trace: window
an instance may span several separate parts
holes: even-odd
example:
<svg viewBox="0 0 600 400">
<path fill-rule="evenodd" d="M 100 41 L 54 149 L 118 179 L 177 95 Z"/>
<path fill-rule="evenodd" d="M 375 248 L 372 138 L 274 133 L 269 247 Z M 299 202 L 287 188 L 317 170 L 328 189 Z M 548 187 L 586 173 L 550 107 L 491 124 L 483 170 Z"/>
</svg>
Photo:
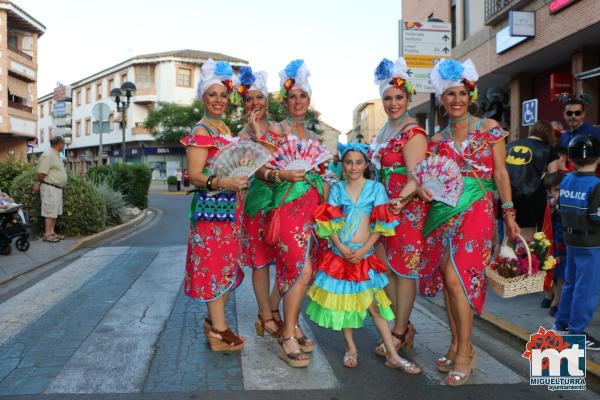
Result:
<svg viewBox="0 0 600 400">
<path fill-rule="evenodd" d="M 49 114 L 52 114 L 54 110 L 53 105 L 53 100 L 50 100 L 49 103 Z"/>
<path fill-rule="evenodd" d="M 102 82 L 100 82 L 96 84 L 96 100 L 101 100 L 102 96 L 102 86 L 103 86 Z"/>
<path fill-rule="evenodd" d="M 13 49 L 18 50 L 18 36 L 17 32 L 13 30 L 9 30 L 8 33 L 8 47 Z"/>
<path fill-rule="evenodd" d="M 44 116 L 44 104 L 42 104 L 44 103 L 40 104 L 40 110 L 39 115 L 40 113 L 40 118 L 43 118 Z"/>
<path fill-rule="evenodd" d="M 122 74 L 121 72 L 120 79 L 120 83 L 121 85 L 128 80 L 127 79 L 128 74 L 127 72 L 123 72 Z"/>
<path fill-rule="evenodd" d="M 8 77 L 8 100 L 11 107 L 27 111 L 33 114 L 34 111 L 33 108 L 30 84 L 27 82 L 17 78 L 10 75 Z"/>
<path fill-rule="evenodd" d="M 179 67 L 177 68 L 176 77 L 176 85 L 182 87 L 191 87 L 191 76 L 192 72 L 191 68 L 187 68 Z"/>
<path fill-rule="evenodd" d="M 85 135 L 87 136 L 91 134 L 91 118 L 86 118 L 85 121 Z"/>
<path fill-rule="evenodd" d="M 154 74 L 155 66 L 152 64 L 137 64 L 134 69 L 135 73 L 135 82 L 137 89 L 149 89 L 154 88 L 154 79 L 155 81 Z"/>
<path fill-rule="evenodd" d="M 89 104 L 91 101 L 91 86 L 90 88 L 89 86 L 85 88 L 85 94 L 86 104 Z"/>
<path fill-rule="evenodd" d="M 53 139 L 54 135 L 53 134 L 53 129 L 54 128 L 50 127 L 49 126 L 48 131 L 49 140 Z"/>
<path fill-rule="evenodd" d="M 111 95 L 110 94 L 111 91 L 114 87 L 114 78 L 109 78 L 107 82 L 108 82 L 107 89 L 107 97 Z"/>
<path fill-rule="evenodd" d="M 44 130 L 42 127 L 40 130 L 40 134 L 39 143 L 44 143 Z"/>
<path fill-rule="evenodd" d="M 75 131 L 76 137 L 80 137 L 81 135 L 81 121 L 76 121 L 76 127 Z"/>
<path fill-rule="evenodd" d="M 78 91 L 77 89 L 75 96 L 75 100 L 76 106 L 81 106 L 81 89 L 79 89 Z"/>
<path fill-rule="evenodd" d="M 109 115 L 109 128 L 111 132 L 114 130 L 114 114 L 112 111 Z"/>
<path fill-rule="evenodd" d="M 470 14 L 471 10 L 470 9 L 470 0 L 463 0 L 463 39 L 467 39 L 470 35 Z"/>
</svg>

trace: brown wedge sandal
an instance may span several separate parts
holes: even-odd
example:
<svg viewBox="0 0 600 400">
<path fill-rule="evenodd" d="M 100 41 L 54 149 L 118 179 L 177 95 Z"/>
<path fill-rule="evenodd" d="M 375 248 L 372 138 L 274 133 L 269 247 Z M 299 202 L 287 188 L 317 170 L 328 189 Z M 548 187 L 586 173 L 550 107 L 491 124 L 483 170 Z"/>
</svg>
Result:
<svg viewBox="0 0 600 400">
<path fill-rule="evenodd" d="M 302 352 L 307 353 L 311 353 L 314 349 L 315 345 L 314 341 L 303 334 L 302 336 L 297 338 L 297 340 L 301 348 Z M 297 326 L 296 324 L 295 329 L 302 331 L 298 324 Z"/>
<path fill-rule="evenodd" d="M 222 352 L 237 351 L 242 350 L 244 346 L 244 342 L 241 337 L 236 335 L 228 328 L 224 331 L 219 331 L 211 327 L 209 332 L 208 339 L 212 352 Z M 216 335 L 220 335 L 222 338 L 216 338 L 210 334 Z"/>
<path fill-rule="evenodd" d="M 451 369 L 453 365 L 454 360 L 456 356 L 456 351 L 448 350 L 448 351 L 445 356 L 438 358 L 435 363 L 436 367 L 439 372 L 448 373 Z"/>
<path fill-rule="evenodd" d="M 392 331 L 392 335 L 400 341 L 396 346 L 396 351 L 398 352 L 403 348 L 407 351 L 412 351 L 413 349 L 414 339 L 416 331 L 413 325 L 409 322 L 403 334 L 398 334 Z M 375 349 L 375 354 L 381 357 L 386 357 L 386 351 L 385 346 L 382 341 Z"/>
<path fill-rule="evenodd" d="M 455 361 L 453 366 L 451 370 L 450 370 L 446 379 L 446 384 L 449 386 L 461 386 L 467 383 L 470 379 L 471 375 L 476 368 L 476 362 L 477 354 L 474 349 L 470 355 L 465 355 L 457 353 Z M 466 361 L 468 365 L 467 372 L 461 372 L 454 369 L 458 360 Z"/>
<path fill-rule="evenodd" d="M 284 350 L 283 344 L 287 341 L 293 340 L 298 341 L 297 338 L 292 336 L 293 337 L 283 338 L 279 340 L 278 352 L 278 356 L 287 363 L 290 367 L 299 368 L 305 367 L 309 365 L 311 361 L 311 357 L 307 354 L 305 354 L 302 350 L 298 350 L 288 353 Z"/>
<path fill-rule="evenodd" d="M 281 323 L 272 318 L 265 320 L 259 313 L 257 316 L 258 319 L 255 322 L 255 327 L 257 335 L 264 336 L 265 330 L 271 337 L 276 338 L 280 338 L 282 330 L 281 327 Z M 265 325 L 270 322 L 274 322 L 278 327 L 275 331 Z"/>
</svg>

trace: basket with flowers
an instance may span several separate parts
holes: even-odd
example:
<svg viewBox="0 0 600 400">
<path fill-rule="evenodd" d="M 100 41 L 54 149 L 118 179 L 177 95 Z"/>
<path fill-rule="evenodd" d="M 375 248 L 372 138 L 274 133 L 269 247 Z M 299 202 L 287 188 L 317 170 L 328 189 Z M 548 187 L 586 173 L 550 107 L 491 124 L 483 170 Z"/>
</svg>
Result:
<svg viewBox="0 0 600 400">
<path fill-rule="evenodd" d="M 508 238 L 505 237 L 499 254 L 495 261 L 486 269 L 488 284 L 496 294 L 504 298 L 543 291 L 544 279 L 546 275 L 546 263 L 550 264 L 549 245 L 538 234 L 538 239 L 528 244 L 523 237 L 519 235 L 518 240 L 511 248 L 508 244 Z"/>
</svg>

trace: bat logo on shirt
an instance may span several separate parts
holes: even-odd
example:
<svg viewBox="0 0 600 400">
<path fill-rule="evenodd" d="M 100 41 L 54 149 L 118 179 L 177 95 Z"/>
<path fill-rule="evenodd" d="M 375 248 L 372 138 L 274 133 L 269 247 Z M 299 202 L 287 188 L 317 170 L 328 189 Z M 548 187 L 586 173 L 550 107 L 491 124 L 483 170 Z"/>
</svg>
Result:
<svg viewBox="0 0 600 400">
<path fill-rule="evenodd" d="M 531 149 L 525 146 L 518 146 L 520 145 L 512 147 L 506 159 L 506 164 L 517 165 L 522 165 L 529 164 L 532 160 L 533 157 Z"/>
</svg>

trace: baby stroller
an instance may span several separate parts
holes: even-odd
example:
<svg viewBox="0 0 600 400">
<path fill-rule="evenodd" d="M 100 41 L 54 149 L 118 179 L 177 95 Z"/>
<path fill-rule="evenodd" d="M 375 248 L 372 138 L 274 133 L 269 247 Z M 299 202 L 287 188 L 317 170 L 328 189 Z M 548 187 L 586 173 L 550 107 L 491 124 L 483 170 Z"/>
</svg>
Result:
<svg viewBox="0 0 600 400">
<path fill-rule="evenodd" d="M 28 250 L 30 246 L 29 239 L 29 235 L 25 218 L 21 205 L 12 203 L 6 209 L 0 207 L 0 255 L 7 255 L 11 253 L 11 243 L 13 239 L 16 239 L 15 245 L 18 250 L 23 252 Z"/>
</svg>

